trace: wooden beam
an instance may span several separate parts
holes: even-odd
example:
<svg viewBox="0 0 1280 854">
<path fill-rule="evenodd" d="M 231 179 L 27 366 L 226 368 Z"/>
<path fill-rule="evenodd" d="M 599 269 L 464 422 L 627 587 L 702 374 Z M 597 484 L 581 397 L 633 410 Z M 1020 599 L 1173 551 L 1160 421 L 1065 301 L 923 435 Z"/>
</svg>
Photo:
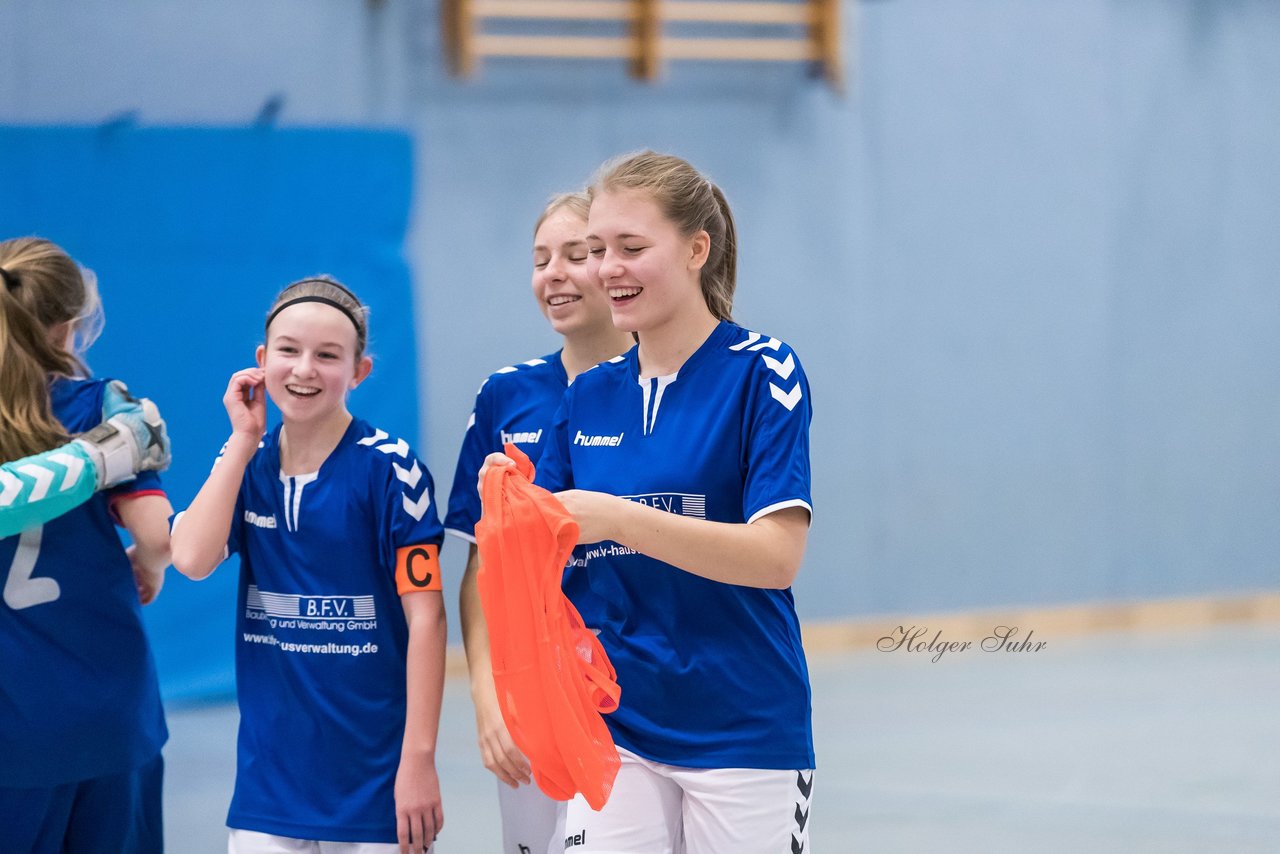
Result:
<svg viewBox="0 0 1280 854">
<path fill-rule="evenodd" d="M 636 18 L 633 24 L 633 35 L 635 39 L 635 53 L 631 70 L 634 77 L 648 81 L 656 79 L 660 72 L 661 61 L 660 50 L 660 42 L 662 34 L 661 6 L 658 0 L 638 0 L 636 8 Z"/>
<path fill-rule="evenodd" d="M 710 22 L 753 24 L 775 24 L 810 25 L 817 16 L 812 7 L 812 1 L 801 3 L 773 2 L 704 2 L 700 0 L 664 0 L 661 5 L 661 16 L 665 21 Z"/>
<path fill-rule="evenodd" d="M 844 72 L 842 56 L 842 41 L 841 0 L 809 0 L 816 13 L 810 31 L 822 69 L 824 78 L 838 92 L 843 92 L 844 82 Z"/>
<path fill-rule="evenodd" d="M 707 60 L 753 61 L 806 61 L 819 59 L 817 51 L 810 40 L 800 39 L 765 39 L 665 38 L 662 43 L 661 52 L 664 58 Z"/>
<path fill-rule="evenodd" d="M 443 35 L 452 72 L 463 77 L 471 75 L 485 56 L 627 59 L 633 77 L 652 81 L 660 75 L 663 59 L 688 60 L 814 62 L 833 89 L 842 90 L 844 81 L 842 16 L 842 0 L 587 0 L 441 0 Z M 484 34 L 483 23 L 489 20 L 520 21 L 524 20 L 626 22 L 626 36 Z M 803 28 L 808 32 L 805 38 L 695 37 L 665 37 L 663 29 L 667 21 L 732 26 L 783 26 Z"/>
<path fill-rule="evenodd" d="M 624 21 L 631 20 L 635 13 L 633 0 L 473 0 L 473 14 L 479 18 L 591 20 L 605 20 Z"/>
<path fill-rule="evenodd" d="M 442 0 L 441 11 L 446 50 L 451 72 L 457 76 L 468 77 L 474 72 L 476 59 L 474 51 L 474 21 L 472 9 L 473 0 Z"/>
<path fill-rule="evenodd" d="M 601 58 L 613 58 L 630 59 L 634 55 L 633 40 L 621 37 L 602 37 L 598 38 L 563 36 L 520 36 L 482 35 L 475 38 L 474 47 L 476 55 L 492 57 Z"/>
</svg>

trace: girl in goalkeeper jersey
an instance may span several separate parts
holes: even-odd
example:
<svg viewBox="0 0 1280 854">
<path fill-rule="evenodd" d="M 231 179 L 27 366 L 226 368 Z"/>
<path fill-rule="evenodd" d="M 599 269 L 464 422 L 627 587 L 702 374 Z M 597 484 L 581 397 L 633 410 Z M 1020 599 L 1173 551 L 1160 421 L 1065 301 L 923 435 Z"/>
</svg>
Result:
<svg viewBox="0 0 1280 854">
<path fill-rule="evenodd" d="M 616 326 L 639 336 L 635 349 L 577 378 L 557 412 L 550 444 L 540 460 L 537 482 L 556 493 L 580 525 L 579 550 L 565 586 L 615 665 L 622 694 L 619 710 L 605 717 L 623 760 L 610 799 L 598 814 L 580 797 L 568 804 L 564 843 L 567 851 L 647 854 L 805 851 L 814 768 L 810 688 L 790 586 L 800 567 L 811 515 L 808 439 L 811 395 L 793 349 L 775 338 L 737 326 L 730 318 L 736 271 L 736 231 L 721 190 L 680 158 L 643 152 L 604 165 L 592 184 L 587 239 Z M 591 594 L 582 598 L 573 590 L 585 583 Z M 510 463 L 493 454 L 486 465 Z"/>
<path fill-rule="evenodd" d="M 531 783 L 529 763 L 510 738 L 498 707 L 491 668 L 485 619 L 477 593 L 478 558 L 474 529 L 481 513 L 475 478 L 487 454 L 500 451 L 506 441 L 515 443 L 536 462 L 549 441 L 552 418 L 571 382 L 585 370 L 626 350 L 634 343 L 629 334 L 614 327 L 606 296 L 599 284 L 585 240 L 589 201 L 584 191 L 553 196 L 535 224 L 532 251 L 532 291 L 539 308 L 564 344 L 556 352 L 499 370 L 488 377 L 479 390 L 459 455 L 445 523 L 446 531 L 471 543 L 460 591 L 460 609 L 481 756 L 485 766 L 497 776 L 504 852 L 534 851 L 543 854 L 557 829 L 558 805 Z"/>
<path fill-rule="evenodd" d="M 0 574 L 4 575 L 0 620 L 0 764 L 0 851 L 160 852 L 162 845 L 161 810 L 162 746 L 167 737 L 152 654 L 142 627 L 140 607 L 158 594 L 169 559 L 167 524 L 170 506 L 153 472 L 86 499 L 96 484 L 129 474 L 141 461 L 132 428 L 122 420 L 84 442 L 70 436 L 96 427 L 105 415 L 129 406 L 120 386 L 89 377 L 80 356 L 101 327 L 101 312 L 94 278 L 49 240 L 22 238 L 0 244 L 0 462 L 35 456 L 5 474 L 4 489 L 9 498 L 58 508 L 60 514 L 0 540 Z M 112 519 L 127 528 L 135 544 L 125 550 Z M 96 473 L 84 494 L 79 489 L 86 467 Z M 45 503 L 48 495 L 73 495 L 62 504 Z"/>
</svg>

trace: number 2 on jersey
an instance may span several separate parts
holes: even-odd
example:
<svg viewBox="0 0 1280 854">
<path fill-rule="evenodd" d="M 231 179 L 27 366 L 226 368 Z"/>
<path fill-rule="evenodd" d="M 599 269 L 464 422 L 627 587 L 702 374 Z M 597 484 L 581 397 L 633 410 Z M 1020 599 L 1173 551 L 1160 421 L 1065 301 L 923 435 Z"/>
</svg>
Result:
<svg viewBox="0 0 1280 854">
<path fill-rule="evenodd" d="M 4 584 L 3 596 L 5 604 L 14 611 L 54 601 L 60 597 L 60 588 L 58 582 L 52 578 L 32 577 L 37 562 L 42 541 L 43 525 L 22 532 Z"/>
</svg>

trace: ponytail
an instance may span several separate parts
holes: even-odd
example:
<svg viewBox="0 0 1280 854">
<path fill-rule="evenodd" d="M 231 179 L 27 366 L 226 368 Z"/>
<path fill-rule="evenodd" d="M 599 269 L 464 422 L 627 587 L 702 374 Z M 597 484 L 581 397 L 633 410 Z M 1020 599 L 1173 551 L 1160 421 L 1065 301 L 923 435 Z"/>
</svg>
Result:
<svg viewBox="0 0 1280 854">
<path fill-rule="evenodd" d="M 719 320 L 732 321 L 732 306 L 736 283 L 736 226 L 726 198 L 719 187 L 708 182 L 721 216 L 721 226 L 718 252 L 716 236 L 712 235 L 712 248 L 701 274 L 701 282 L 704 298 L 712 314 Z"/>
<path fill-rule="evenodd" d="M 60 249 L 48 241 L 31 237 L 0 242 L 0 341 L 0 462 L 7 462 L 51 449 L 68 441 L 69 434 L 53 414 L 49 390 L 51 375 L 72 376 L 85 371 L 79 359 L 51 337 L 51 330 L 62 322 L 75 324 L 88 308 L 96 308 L 96 292 L 91 294 L 77 265 Z"/>
</svg>

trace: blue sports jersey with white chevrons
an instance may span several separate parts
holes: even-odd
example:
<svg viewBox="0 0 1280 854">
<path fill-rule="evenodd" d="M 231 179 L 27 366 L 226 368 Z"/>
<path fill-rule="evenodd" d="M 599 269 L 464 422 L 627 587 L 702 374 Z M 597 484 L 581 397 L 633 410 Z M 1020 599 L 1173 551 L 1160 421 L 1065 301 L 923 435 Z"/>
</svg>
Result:
<svg viewBox="0 0 1280 854">
<path fill-rule="evenodd" d="M 0 618 L 0 786 L 29 788 L 53 786 L 133 770 L 157 758 L 167 736 L 154 661 L 145 633 L 131 566 L 108 509 L 113 497 L 160 490 L 160 480 L 154 473 L 144 473 L 40 526 L 0 540 L 0 566 L 4 592 Z M 101 422 L 106 379 L 55 379 L 50 388 L 53 414 L 71 434 L 86 431 Z M 48 489 L 58 489 L 67 472 L 30 473 Z"/>
<path fill-rule="evenodd" d="M 559 351 L 552 354 L 500 369 L 488 377 L 478 391 L 473 412 L 469 420 L 457 464 L 444 525 L 447 532 L 475 543 L 475 525 L 481 514 L 476 477 L 488 453 L 501 452 L 506 442 L 516 444 L 536 465 L 548 441 L 552 419 L 569 384 Z"/>
<path fill-rule="evenodd" d="M 357 418 L 316 473 L 289 477 L 280 472 L 279 426 L 266 436 L 247 467 L 235 508 L 227 549 L 241 556 L 236 628 L 236 669 L 241 718 L 236 782 L 227 825 L 281 836 L 335 841 L 396 842 L 394 783 L 400 757 L 406 706 L 405 673 L 408 631 L 394 576 L 397 548 L 440 543 L 443 537 L 430 474 L 407 444 Z"/>
<path fill-rule="evenodd" d="M 586 584 L 593 596 L 577 604 L 587 624 L 600 630 L 600 639 L 617 671 L 622 693 L 620 709 L 605 717 L 617 744 L 646 758 L 681 767 L 814 768 L 810 687 L 792 593 L 720 583 L 697 576 L 610 542 L 578 547 L 565 588 Z M 572 488 L 606 492 L 670 512 L 718 522 L 744 523 L 789 506 L 811 509 L 808 429 L 812 415 L 808 382 L 796 356 L 785 343 L 722 321 L 674 376 L 640 379 L 636 348 L 577 377 L 555 418 L 552 442 L 541 458 L 537 483 L 553 491 Z"/>
</svg>

